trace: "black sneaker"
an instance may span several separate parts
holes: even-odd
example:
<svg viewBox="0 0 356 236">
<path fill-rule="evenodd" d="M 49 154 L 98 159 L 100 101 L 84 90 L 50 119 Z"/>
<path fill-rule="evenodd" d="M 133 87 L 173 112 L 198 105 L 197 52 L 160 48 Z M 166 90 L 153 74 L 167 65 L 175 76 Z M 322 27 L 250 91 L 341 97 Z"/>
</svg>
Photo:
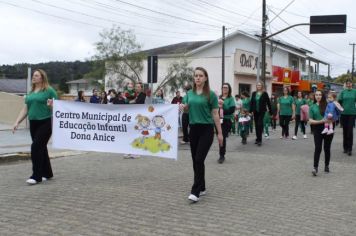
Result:
<svg viewBox="0 0 356 236">
<path fill-rule="evenodd" d="M 260 147 L 262 144 L 262 142 L 257 142 L 257 145 Z"/>
<path fill-rule="evenodd" d="M 352 151 L 348 151 L 348 156 L 351 156 L 352 155 Z"/>
<path fill-rule="evenodd" d="M 224 156 L 220 156 L 219 160 L 218 158 L 218 163 L 221 164 L 224 162 L 225 158 Z"/>
<path fill-rule="evenodd" d="M 348 152 L 345 148 L 343 152 L 344 153 L 348 153 Z"/>
<path fill-rule="evenodd" d="M 314 168 L 312 171 L 313 176 L 317 176 L 318 171 L 317 168 Z"/>
<path fill-rule="evenodd" d="M 329 173 L 330 171 L 328 166 L 325 166 L 324 172 Z"/>
</svg>

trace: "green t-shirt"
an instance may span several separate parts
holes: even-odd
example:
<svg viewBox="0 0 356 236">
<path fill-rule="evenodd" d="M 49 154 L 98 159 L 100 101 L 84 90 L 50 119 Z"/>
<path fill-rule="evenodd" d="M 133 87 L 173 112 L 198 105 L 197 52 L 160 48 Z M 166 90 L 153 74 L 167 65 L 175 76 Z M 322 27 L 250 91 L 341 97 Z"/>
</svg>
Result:
<svg viewBox="0 0 356 236">
<path fill-rule="evenodd" d="M 280 104 L 280 115 L 288 116 L 292 116 L 293 114 L 292 106 L 294 102 L 294 100 L 292 96 L 283 97 L 285 96 L 283 96 L 278 99 L 278 103 Z"/>
<path fill-rule="evenodd" d="M 198 95 L 198 94 L 191 90 L 190 90 L 183 99 L 183 104 L 188 104 L 189 108 L 189 123 L 192 124 L 214 124 L 214 121 L 212 115 L 212 109 L 217 109 L 219 108 L 218 103 L 218 99 L 214 92 L 210 90 L 210 97 L 209 102 L 207 98 L 204 94 L 202 94 Z"/>
<path fill-rule="evenodd" d="M 304 100 L 306 99 L 301 98 L 303 99 L 297 99 L 299 98 L 295 99 L 295 107 L 296 105 L 295 109 L 295 113 L 296 115 L 300 115 L 301 107 L 301 106 L 306 104 L 308 103 Z"/>
<path fill-rule="evenodd" d="M 232 96 L 230 97 L 228 97 L 224 99 L 223 108 L 225 110 L 227 110 L 231 108 L 232 107 L 236 108 L 235 100 Z M 224 119 L 230 119 L 234 117 L 234 113 L 228 115 L 224 115 Z"/>
<path fill-rule="evenodd" d="M 57 99 L 57 94 L 55 90 L 51 87 L 47 89 L 42 91 L 36 92 L 32 92 L 28 95 L 26 96 L 25 100 L 25 104 L 27 104 L 28 114 L 29 121 L 30 120 L 43 120 L 51 117 L 52 116 L 52 112 L 51 108 L 47 105 L 47 100 L 49 99 L 53 99 L 53 98 Z"/>
<path fill-rule="evenodd" d="M 243 99 L 242 100 L 242 108 L 248 110 L 246 111 L 250 111 L 250 98 L 245 98 Z"/>
<path fill-rule="evenodd" d="M 260 100 L 262 93 L 260 93 L 256 92 L 255 101 L 256 99 L 256 111 L 259 112 L 259 108 Z"/>
<path fill-rule="evenodd" d="M 306 101 L 309 107 L 310 107 L 314 104 L 314 100 L 312 99 L 307 99 L 307 101 Z"/>
<path fill-rule="evenodd" d="M 345 89 L 339 94 L 339 98 L 338 99 L 344 109 L 344 111 L 340 114 L 347 115 L 356 115 L 356 105 L 355 107 L 356 99 L 356 89 Z"/>
<path fill-rule="evenodd" d="M 321 115 L 319 105 L 315 103 L 316 104 L 311 105 L 309 109 L 309 116 L 311 119 L 316 120 L 318 121 L 323 119 L 323 116 Z"/>
</svg>

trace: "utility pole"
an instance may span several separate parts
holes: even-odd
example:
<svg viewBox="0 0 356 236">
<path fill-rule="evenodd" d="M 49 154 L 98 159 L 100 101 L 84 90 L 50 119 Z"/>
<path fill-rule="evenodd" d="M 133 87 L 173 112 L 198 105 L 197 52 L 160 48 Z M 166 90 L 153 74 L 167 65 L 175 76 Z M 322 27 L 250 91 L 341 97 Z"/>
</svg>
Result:
<svg viewBox="0 0 356 236">
<path fill-rule="evenodd" d="M 350 43 L 349 45 L 353 46 L 353 52 L 352 61 L 352 65 L 351 80 L 353 81 L 354 67 L 354 60 L 355 46 L 356 44 L 354 43 Z"/>
<path fill-rule="evenodd" d="M 266 87 L 266 37 L 267 33 L 266 26 L 267 19 L 266 10 L 266 0 L 263 0 L 262 13 L 262 28 L 261 43 L 262 49 L 261 70 L 261 80 L 263 84 L 264 87 Z"/>
<path fill-rule="evenodd" d="M 225 80 L 225 31 L 226 29 L 224 25 L 222 28 L 222 85 L 224 84 Z"/>
</svg>

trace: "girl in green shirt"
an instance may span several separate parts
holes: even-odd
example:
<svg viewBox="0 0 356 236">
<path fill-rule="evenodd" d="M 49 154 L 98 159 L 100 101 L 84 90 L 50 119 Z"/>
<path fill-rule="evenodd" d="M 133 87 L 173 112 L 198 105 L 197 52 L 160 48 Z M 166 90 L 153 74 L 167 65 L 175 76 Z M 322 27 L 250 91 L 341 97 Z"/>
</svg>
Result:
<svg viewBox="0 0 356 236">
<path fill-rule="evenodd" d="M 309 109 L 309 120 L 310 124 L 313 128 L 314 138 L 314 144 L 315 148 L 314 153 L 314 163 L 312 173 L 315 177 L 318 172 L 318 167 L 323 144 L 324 141 L 325 164 L 324 172 L 329 173 L 329 167 L 331 152 L 330 153 L 331 148 L 331 144 L 333 139 L 333 134 L 329 135 L 325 134 L 321 134 L 324 128 L 325 119 L 324 121 L 324 114 L 326 109 L 327 103 L 326 96 L 319 90 L 315 92 L 315 101 Z"/>
<path fill-rule="evenodd" d="M 219 118 L 223 120 L 222 121 L 221 125 L 223 137 L 223 145 L 219 147 L 219 152 L 220 156 L 218 160 L 218 163 L 222 164 L 223 163 L 225 159 L 226 147 L 226 139 L 231 129 L 232 125 L 232 119 L 234 118 L 234 114 L 236 105 L 235 104 L 235 100 L 231 95 L 231 87 L 229 83 L 224 83 L 222 87 L 222 94 L 219 98 L 219 103 L 222 103 L 223 117 Z"/>
<path fill-rule="evenodd" d="M 217 130 L 219 145 L 222 146 L 223 142 L 223 138 L 220 121 L 218 113 L 218 99 L 214 92 L 210 90 L 208 74 L 206 70 L 201 67 L 197 67 L 194 71 L 194 84 L 193 89 L 189 91 L 183 100 L 183 104 L 180 106 L 182 110 L 189 110 L 190 136 L 190 144 L 193 164 L 194 176 L 194 182 L 191 190 L 191 194 L 187 197 L 190 201 L 195 202 L 199 201 L 199 197 L 206 194 L 205 181 L 205 167 L 204 162 L 214 139 L 214 124 Z"/>
<path fill-rule="evenodd" d="M 30 93 L 25 97 L 25 106 L 21 111 L 13 127 L 13 133 L 16 131 L 20 123 L 28 116 L 30 123 L 30 132 L 32 140 L 31 151 L 31 157 L 33 168 L 33 172 L 30 178 L 26 182 L 31 185 L 33 185 L 53 177 L 53 174 L 50 162 L 47 148 L 47 144 L 52 133 L 52 126 L 51 122 L 52 110 L 51 108 L 53 99 L 57 99 L 57 95 L 53 88 L 49 86 L 48 80 L 46 72 L 40 69 L 34 71 L 32 78 L 32 88 Z"/>
<path fill-rule="evenodd" d="M 294 103 L 295 103 L 295 126 L 294 135 L 292 139 L 295 140 L 297 139 L 297 135 L 299 127 L 300 126 L 303 134 L 303 138 L 306 139 L 307 137 L 305 131 L 305 122 L 301 120 L 301 106 L 307 104 L 303 97 L 303 93 L 300 91 L 298 91 L 297 96 Z"/>
<path fill-rule="evenodd" d="M 277 108 L 279 116 L 280 124 L 282 128 L 282 134 L 281 139 L 285 138 L 286 140 L 289 136 L 289 124 L 291 120 L 295 118 L 295 106 L 293 97 L 289 95 L 289 88 L 284 86 L 283 91 L 283 96 L 281 96 L 278 100 Z"/>
</svg>

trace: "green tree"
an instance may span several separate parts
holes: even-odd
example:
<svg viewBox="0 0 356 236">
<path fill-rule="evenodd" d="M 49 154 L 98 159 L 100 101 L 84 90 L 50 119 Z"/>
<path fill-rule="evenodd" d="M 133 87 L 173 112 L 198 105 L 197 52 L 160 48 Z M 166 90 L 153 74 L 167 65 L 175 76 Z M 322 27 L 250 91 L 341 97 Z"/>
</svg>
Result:
<svg viewBox="0 0 356 236">
<path fill-rule="evenodd" d="M 95 44 L 96 46 L 96 54 L 93 59 L 100 61 L 105 62 L 105 66 L 106 74 L 108 79 L 107 84 L 116 84 L 121 87 L 123 81 L 128 79 L 134 82 L 142 81 L 140 75 L 143 69 L 143 62 L 145 55 L 140 52 L 142 46 L 138 43 L 134 34 L 132 30 L 123 30 L 118 26 L 114 26 L 110 29 L 106 29 L 100 33 L 101 40 Z"/>
<path fill-rule="evenodd" d="M 179 60 L 174 62 L 169 65 L 167 74 L 164 78 L 158 85 L 156 88 L 155 92 L 159 89 L 163 89 L 165 92 L 174 93 L 181 88 L 182 88 L 188 83 L 192 84 L 193 82 L 193 72 L 194 72 L 193 68 L 189 66 L 189 61 L 185 58 L 180 58 Z"/>
<path fill-rule="evenodd" d="M 346 80 L 351 78 L 351 74 L 348 70 L 348 73 L 344 74 L 341 75 L 337 77 L 334 81 L 334 82 L 338 83 L 342 83 L 342 84 L 346 82 Z M 353 83 L 356 83 L 356 78 L 354 75 Z"/>
</svg>

